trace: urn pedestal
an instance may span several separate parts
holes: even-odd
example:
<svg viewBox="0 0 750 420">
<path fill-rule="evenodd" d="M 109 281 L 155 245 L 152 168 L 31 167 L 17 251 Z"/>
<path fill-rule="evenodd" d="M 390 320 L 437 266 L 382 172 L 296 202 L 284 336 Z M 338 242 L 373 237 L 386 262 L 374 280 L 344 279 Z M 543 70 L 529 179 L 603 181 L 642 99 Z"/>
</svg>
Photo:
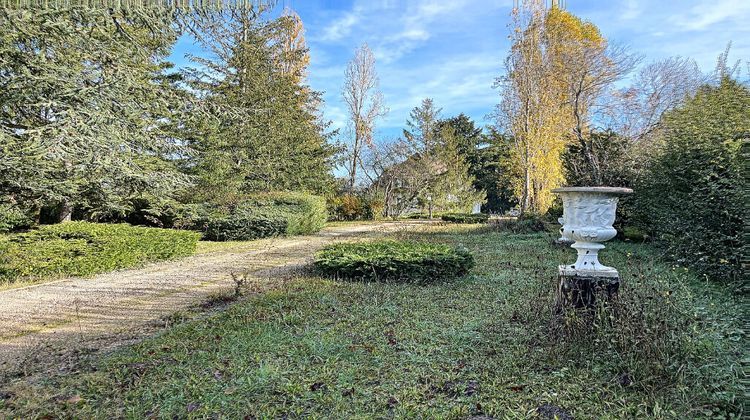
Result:
<svg viewBox="0 0 750 420">
<path fill-rule="evenodd" d="M 608 299 L 614 296 L 619 288 L 619 274 L 615 268 L 602 265 L 598 258 L 598 252 L 606 247 L 602 243 L 615 237 L 617 232 L 613 227 L 619 195 L 632 193 L 632 189 L 607 187 L 566 187 L 551 190 L 562 197 L 564 213 L 560 221 L 563 225 L 561 232 L 562 238 L 576 241 L 570 246 L 577 250 L 577 260 L 572 264 L 559 266 L 558 275 L 560 282 L 558 290 L 558 302 L 559 306 L 590 307 L 594 305 L 597 295 L 603 295 Z"/>
</svg>

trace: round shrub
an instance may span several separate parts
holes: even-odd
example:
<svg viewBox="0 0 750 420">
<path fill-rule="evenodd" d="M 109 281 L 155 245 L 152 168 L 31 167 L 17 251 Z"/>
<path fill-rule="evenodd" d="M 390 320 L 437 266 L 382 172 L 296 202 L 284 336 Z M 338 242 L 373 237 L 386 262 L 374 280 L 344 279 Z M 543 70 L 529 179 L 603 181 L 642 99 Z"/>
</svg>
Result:
<svg viewBox="0 0 750 420">
<path fill-rule="evenodd" d="M 352 280 L 426 284 L 464 275 L 474 266 L 474 259 L 467 249 L 440 244 L 417 242 L 385 240 L 371 242 L 347 243 L 329 245 L 316 254 L 314 264 L 315 270 L 322 275 Z"/>
<path fill-rule="evenodd" d="M 470 224 L 487 223 L 489 215 L 485 214 L 479 213 L 474 214 L 470 213 L 447 213 L 441 216 L 441 218 L 444 221 L 453 223 Z"/>
</svg>

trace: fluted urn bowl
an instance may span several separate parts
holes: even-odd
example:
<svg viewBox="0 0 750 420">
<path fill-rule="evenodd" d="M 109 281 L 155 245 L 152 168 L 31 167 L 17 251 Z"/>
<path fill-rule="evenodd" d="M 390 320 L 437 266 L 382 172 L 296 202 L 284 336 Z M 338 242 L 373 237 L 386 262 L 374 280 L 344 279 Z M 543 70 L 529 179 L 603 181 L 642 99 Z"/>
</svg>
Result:
<svg viewBox="0 0 750 420">
<path fill-rule="evenodd" d="M 605 247 L 602 243 L 615 237 L 617 232 L 612 226 L 615 220 L 616 208 L 620 196 L 632 193 L 631 189 L 627 188 L 605 187 L 564 187 L 551 190 L 562 197 L 563 205 L 563 212 L 561 233 L 562 237 L 575 241 L 571 246 L 578 251 L 578 257 L 574 265 L 565 266 L 566 270 L 598 275 L 617 275 L 617 271 L 613 268 L 602 265 L 598 259 L 598 252 Z"/>
</svg>

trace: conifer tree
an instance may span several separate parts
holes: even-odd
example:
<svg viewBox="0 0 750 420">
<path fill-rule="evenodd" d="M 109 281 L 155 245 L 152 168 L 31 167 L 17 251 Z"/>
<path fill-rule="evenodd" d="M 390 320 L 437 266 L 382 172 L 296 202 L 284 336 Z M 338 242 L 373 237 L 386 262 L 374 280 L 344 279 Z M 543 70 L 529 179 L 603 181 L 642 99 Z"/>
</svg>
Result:
<svg viewBox="0 0 750 420">
<path fill-rule="evenodd" d="M 148 9 L 128 10 L 124 9 L 71 6 L 40 11 L 24 9 L 0 9 L 0 147 L 0 193 L 9 200 L 38 215 L 41 208 L 50 208 L 52 221 L 69 219 L 74 210 L 89 218 L 104 218 L 127 211 L 132 205 L 132 200 L 144 194 L 170 196 L 186 181 L 170 161 L 171 157 L 181 153 L 181 146 L 172 138 L 167 127 L 172 123 L 177 109 L 172 81 L 166 74 L 169 64 L 164 61 L 177 34 L 172 14 Z"/>
<path fill-rule="evenodd" d="M 327 125 L 321 122 L 317 112 L 321 96 L 301 83 L 307 59 L 307 49 L 299 42 L 300 20 L 287 17 L 268 21 L 263 18 L 268 9 L 261 7 L 230 11 L 219 17 L 200 22 L 202 45 L 213 53 L 214 59 L 192 57 L 203 70 L 192 69 L 185 77 L 201 99 L 202 116 L 189 124 L 187 137 L 198 153 L 191 170 L 199 179 L 195 197 L 211 200 L 221 199 L 245 192 L 273 190 L 303 190 L 323 192 L 332 186 L 331 160 L 335 150 L 327 141 L 331 134 L 326 131 Z"/>
</svg>

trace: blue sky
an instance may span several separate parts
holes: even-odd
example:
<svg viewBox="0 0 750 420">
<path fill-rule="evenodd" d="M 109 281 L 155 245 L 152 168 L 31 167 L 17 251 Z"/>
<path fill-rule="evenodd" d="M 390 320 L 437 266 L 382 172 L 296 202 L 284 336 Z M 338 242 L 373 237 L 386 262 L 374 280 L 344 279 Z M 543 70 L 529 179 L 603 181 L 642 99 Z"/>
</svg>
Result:
<svg viewBox="0 0 750 420">
<path fill-rule="evenodd" d="M 513 0 L 371 0 L 367 1 L 299 0 L 279 0 L 279 8 L 290 7 L 300 15 L 304 23 L 311 57 L 308 82 L 314 90 L 324 91 L 324 115 L 338 129 L 346 124 L 346 113 L 340 95 L 346 65 L 359 45 L 366 41 L 375 53 L 381 89 L 390 113 L 378 123 L 377 136 L 385 140 L 399 136 L 411 109 L 427 96 L 433 98 L 446 117 L 466 113 L 481 125 L 489 123 L 485 118 L 499 100 L 497 91 L 492 88 L 493 80 L 503 72 L 503 62 L 509 46 L 507 37 Z M 718 56 L 732 40 L 732 59 L 750 60 L 750 0 L 677 1 L 635 0 L 608 1 L 594 0 L 567 0 L 565 9 L 596 24 L 610 41 L 625 44 L 634 52 L 644 56 L 644 62 L 671 56 L 693 57 L 706 73 L 713 69 Z M 200 55 L 200 51 L 185 37 L 176 46 L 171 59 L 179 66 L 185 64 L 184 53 L 189 52 Z"/>
</svg>

